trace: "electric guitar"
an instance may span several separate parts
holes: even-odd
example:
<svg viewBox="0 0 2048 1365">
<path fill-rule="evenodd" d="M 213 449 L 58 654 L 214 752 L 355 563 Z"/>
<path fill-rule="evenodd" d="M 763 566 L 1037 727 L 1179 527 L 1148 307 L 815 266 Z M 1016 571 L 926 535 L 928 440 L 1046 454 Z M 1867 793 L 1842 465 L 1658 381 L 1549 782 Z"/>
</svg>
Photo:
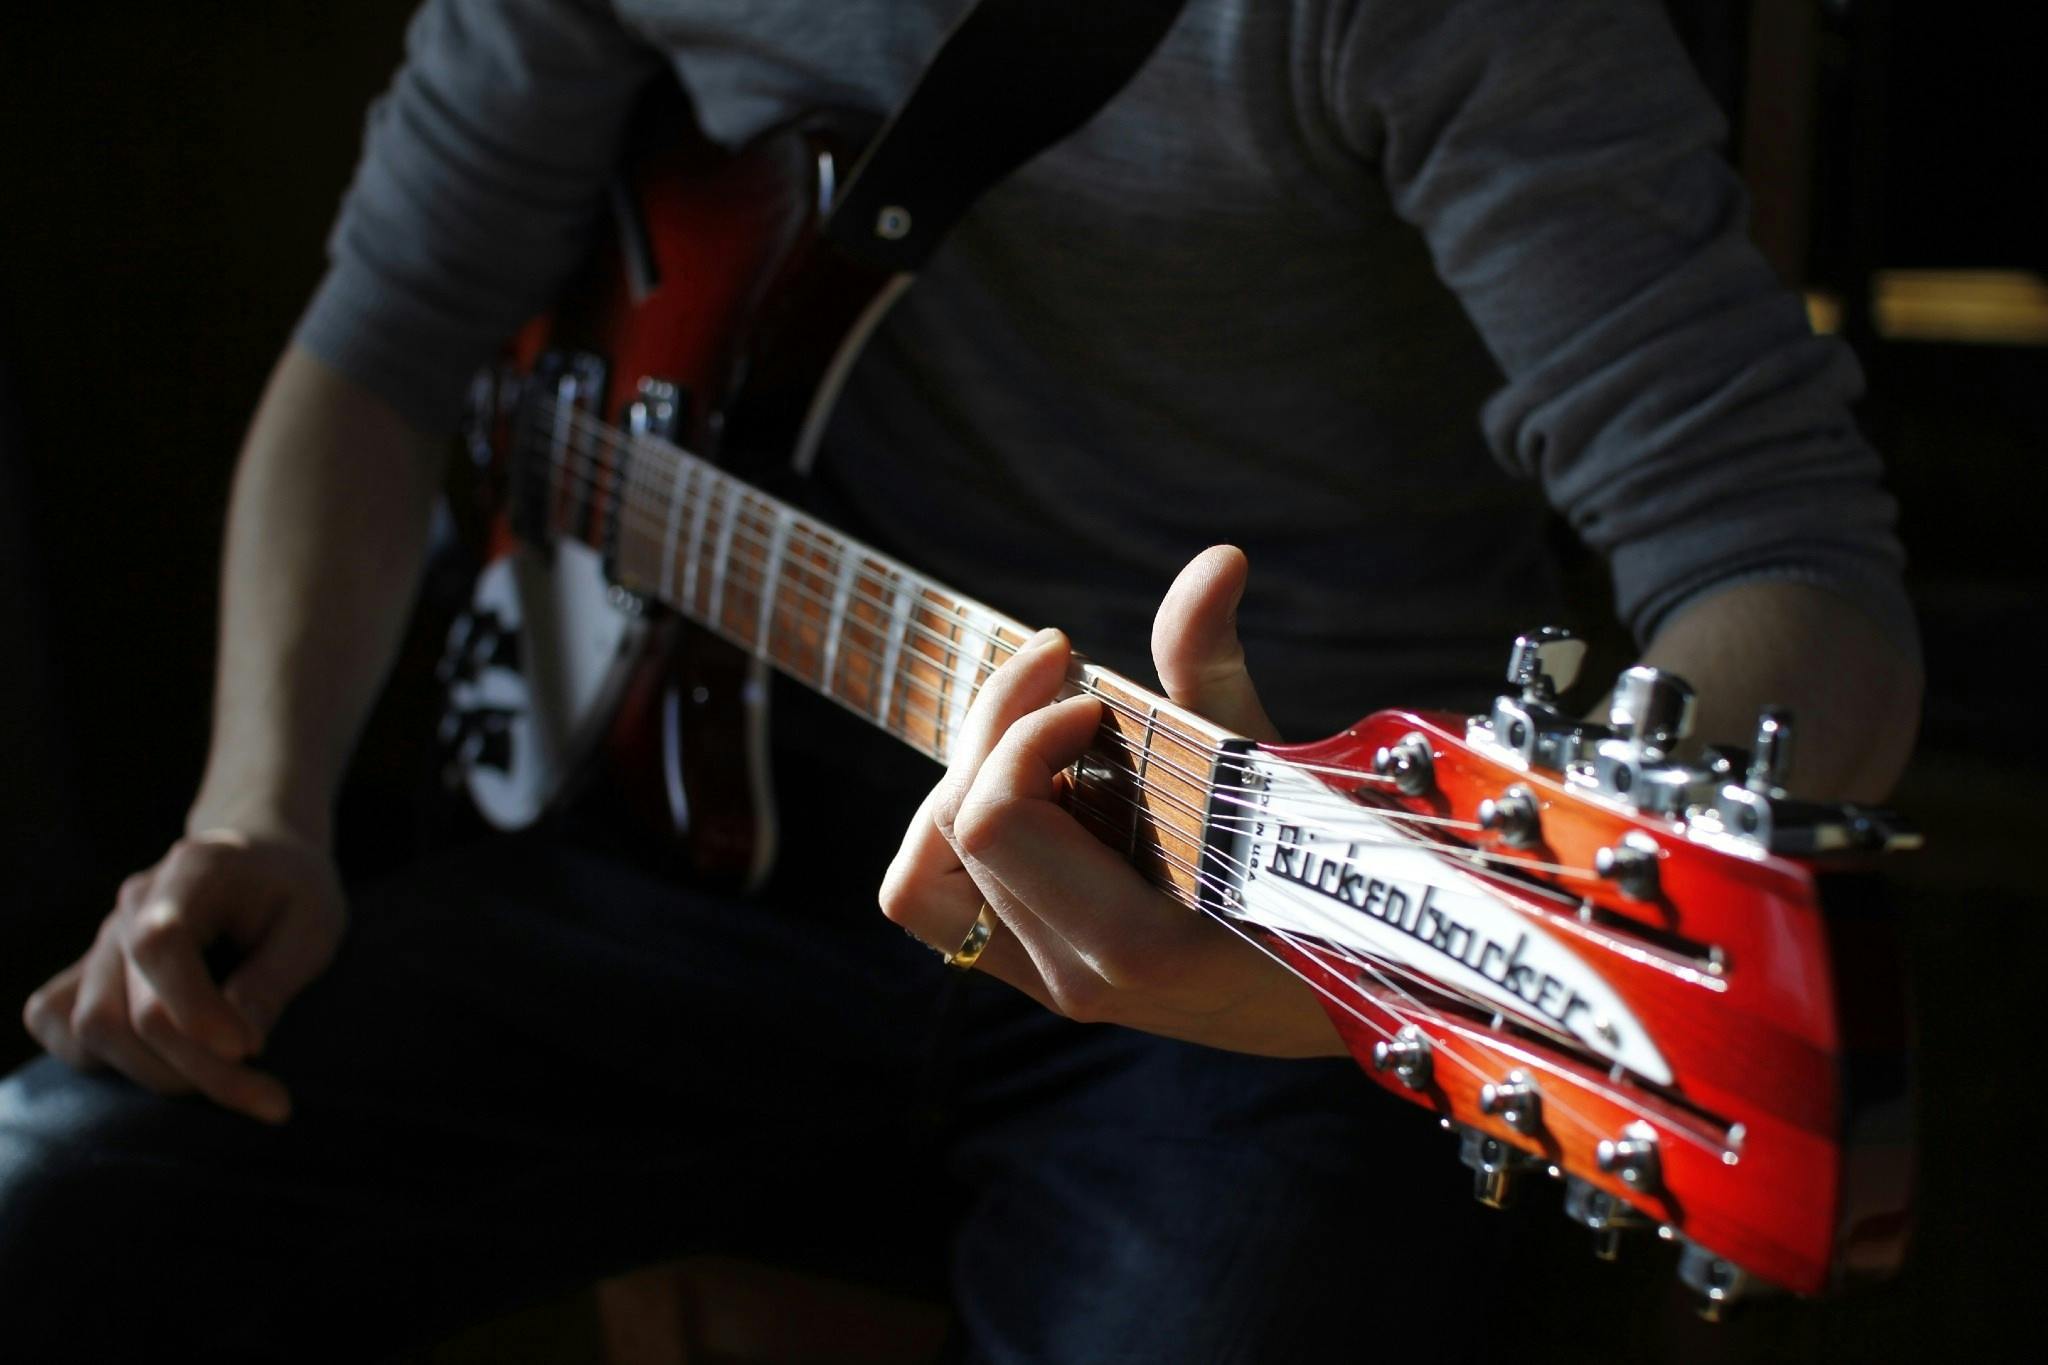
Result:
<svg viewBox="0 0 2048 1365">
<path fill-rule="evenodd" d="M 1383 711 L 1318 744 L 1257 745 L 1078 657 L 1069 684 L 1105 703 L 1099 740 L 1069 772 L 1071 811 L 1166 894 L 1264 948 L 1314 987 L 1369 1077 L 1441 1119 L 1485 1202 L 1502 1204 L 1528 1174 L 1563 1180 L 1566 1208 L 1607 1252 L 1627 1229 L 1652 1228 L 1679 1245 L 1678 1274 L 1715 1310 L 1757 1285 L 1818 1294 L 1851 1273 L 1891 1270 L 1905 1242 L 1910 1160 L 1902 993 L 1890 926 L 1869 885 L 1876 855 L 1917 842 L 1883 813 L 1788 796 L 1790 718 L 1767 712 L 1752 750 L 1678 759 L 1692 698 L 1681 679 L 1639 667 L 1621 675 L 1605 726 L 1558 709 L 1584 648 L 1561 631 L 1540 630 L 1513 642 L 1508 687 L 1484 715 Z M 480 378 L 470 434 L 495 514 L 492 554 L 443 662 L 453 768 L 491 822 L 516 828 L 560 802 L 602 749 L 638 759 L 632 787 L 707 873 L 749 882 L 766 870 L 775 842 L 763 751 L 762 670 L 776 668 L 942 761 L 980 685 L 1031 633 L 1021 624 L 824 525 L 713 459 L 807 463 L 853 358 L 907 280 L 864 265 L 823 233 L 843 162 L 822 130 L 797 126 L 731 157 L 681 142 L 647 160 L 618 204 L 619 246 L 580 294 L 522 337 L 515 362 Z"/>
</svg>

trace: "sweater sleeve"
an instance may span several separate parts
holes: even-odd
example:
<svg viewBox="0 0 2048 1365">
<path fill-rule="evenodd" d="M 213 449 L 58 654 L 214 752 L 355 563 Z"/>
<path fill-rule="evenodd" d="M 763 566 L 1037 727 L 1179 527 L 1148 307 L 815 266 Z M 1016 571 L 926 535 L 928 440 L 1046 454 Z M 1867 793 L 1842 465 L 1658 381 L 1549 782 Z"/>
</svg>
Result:
<svg viewBox="0 0 2048 1365">
<path fill-rule="evenodd" d="M 1506 378 L 1481 417 L 1492 451 L 1511 471 L 1535 478 L 1584 541 L 1610 560 L 1619 613 L 1642 642 L 1688 600 L 1751 578 L 1790 578 L 1830 589 L 1857 604 L 1908 650 L 1917 644 L 1900 577 L 1903 558 L 1878 460 L 1851 420 L 1861 373 L 1844 343 L 1812 334 L 1802 307 L 1748 240 L 1742 187 L 1717 150 L 1725 128 L 1658 7 L 1649 0 L 1459 0 L 1362 0 L 1348 17 L 1328 68 L 1330 106 L 1348 145 L 1380 169 L 1396 212 L 1423 232 L 1436 267 L 1479 331 Z"/>
<path fill-rule="evenodd" d="M 367 387 L 425 430 L 450 430 L 459 415 L 469 377 L 518 326 L 546 305 L 584 256 L 636 96 L 660 62 L 655 54 L 626 32 L 603 0 L 427 0 L 408 30 L 405 62 L 369 114 L 361 159 L 328 241 L 329 269 L 294 334 L 299 344 Z"/>
</svg>

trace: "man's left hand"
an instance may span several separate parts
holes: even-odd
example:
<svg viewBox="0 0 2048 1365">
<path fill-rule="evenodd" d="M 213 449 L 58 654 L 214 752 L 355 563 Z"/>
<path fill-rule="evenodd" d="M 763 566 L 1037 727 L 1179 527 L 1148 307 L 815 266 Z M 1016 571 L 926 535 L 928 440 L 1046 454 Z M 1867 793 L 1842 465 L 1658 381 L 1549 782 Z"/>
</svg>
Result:
<svg viewBox="0 0 2048 1365">
<path fill-rule="evenodd" d="M 963 944 L 985 901 L 1001 922 L 976 965 L 1071 1020 L 1118 1024 L 1226 1049 L 1277 1056 L 1339 1055 L 1346 1049 L 1309 986 L 1244 936 L 1152 888 L 1123 858 L 1095 838 L 1059 804 L 1060 774 L 1091 746 L 1101 722 L 1100 702 L 1087 696 L 1055 701 L 1065 682 L 1071 652 L 1064 637 L 1049 631 L 1035 637 L 984 684 L 955 743 L 947 773 L 918 811 L 882 885 L 881 904 L 887 917 L 942 953 Z M 1155 663 L 1168 698 L 1236 732 L 1261 741 L 1277 738 L 1247 674 L 1233 619 L 1248 571 L 1241 551 L 1217 546 L 1197 557 L 1179 575 L 1160 607 L 1151 641 Z"/>
</svg>

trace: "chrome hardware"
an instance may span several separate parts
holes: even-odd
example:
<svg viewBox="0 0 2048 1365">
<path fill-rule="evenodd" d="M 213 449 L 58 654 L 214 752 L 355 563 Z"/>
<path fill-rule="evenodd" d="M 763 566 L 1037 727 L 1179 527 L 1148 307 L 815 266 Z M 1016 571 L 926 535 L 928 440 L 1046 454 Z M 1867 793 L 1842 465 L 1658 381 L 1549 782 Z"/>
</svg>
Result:
<svg viewBox="0 0 2048 1365">
<path fill-rule="evenodd" d="M 1390 1040 L 1384 1040 L 1375 1044 L 1372 1053 L 1372 1063 L 1375 1070 L 1383 1072 L 1391 1069 L 1398 1080 L 1411 1090 L 1422 1090 L 1430 1084 L 1433 1070 L 1430 1044 L 1426 1036 L 1414 1025 L 1406 1025 Z"/>
<path fill-rule="evenodd" d="M 1575 681 L 1588 649 L 1586 642 L 1577 639 L 1565 628 L 1545 626 L 1517 638 L 1513 645 L 1507 675 L 1508 682 L 1520 689 L 1522 701 L 1547 704 L 1553 703 L 1560 692 L 1568 690 Z"/>
<path fill-rule="evenodd" d="M 689 399 L 687 391 L 674 382 L 652 377 L 643 377 L 638 381 L 635 399 L 627 406 L 624 424 L 631 435 L 637 437 L 653 437 L 673 443 L 679 441 L 688 419 Z"/>
<path fill-rule="evenodd" d="M 1681 1249 L 1678 1265 L 1678 1276 L 1683 1284 L 1700 1296 L 1699 1312 L 1708 1321 L 1721 1322 L 1726 1311 L 1744 1295 L 1748 1287 L 1748 1275 L 1738 1266 L 1693 1242 L 1686 1242 Z"/>
<path fill-rule="evenodd" d="M 896 241 L 907 237 L 912 229 L 913 221 L 910 212 L 904 207 L 897 205 L 887 205 L 879 211 L 875 225 L 875 235 L 885 240 Z"/>
<path fill-rule="evenodd" d="M 1662 1181 L 1656 1133 L 1647 1123 L 1635 1122 L 1626 1126 L 1620 1139 L 1601 1139 L 1596 1148 L 1596 1164 L 1603 1173 L 1611 1174 L 1630 1187 L 1647 1193 L 1656 1191 Z"/>
<path fill-rule="evenodd" d="M 1743 783 L 1749 790 L 1767 795 L 1783 796 L 1793 757 L 1793 729 L 1791 712 L 1783 707 L 1766 707 L 1759 714 L 1753 750 Z"/>
<path fill-rule="evenodd" d="M 1561 628 L 1546 626 L 1517 637 L 1511 651 L 1506 677 L 1514 692 L 1497 697 L 1488 715 L 1472 718 L 1468 724 L 1468 740 L 1508 750 L 1525 766 L 1561 771 L 1579 757 L 1586 741 L 1585 723 L 1556 709 L 1557 694 L 1574 683 L 1586 652 L 1586 645 Z"/>
<path fill-rule="evenodd" d="M 1567 1177 L 1563 1207 L 1567 1216 L 1589 1229 L 1594 1235 L 1594 1251 L 1599 1260 L 1610 1261 L 1617 1260 L 1622 1231 L 1649 1227 L 1650 1220 L 1618 1197 L 1580 1178 Z"/>
<path fill-rule="evenodd" d="M 1512 1202 L 1516 1189 L 1516 1177 L 1520 1172 L 1543 1167 L 1543 1162 L 1506 1142 L 1476 1129 L 1460 1126 L 1460 1161 L 1474 1172 L 1474 1193 L 1479 1202 L 1493 1208 L 1503 1208 Z"/>
<path fill-rule="evenodd" d="M 1614 882 L 1625 895 L 1637 900 L 1652 900 L 1658 895 L 1658 869 L 1659 851 L 1655 842 L 1638 831 L 1629 831 L 1617 845 L 1599 848 L 1595 854 L 1594 869 L 1599 875 Z"/>
<path fill-rule="evenodd" d="M 1704 794 L 1712 779 L 1708 771 L 1671 760 L 1671 750 L 1691 731 L 1695 706 L 1692 690 L 1681 677 L 1640 665 L 1624 671 L 1617 680 L 1610 702 L 1609 721 L 1612 736 L 1594 744 L 1593 784 L 1604 793 L 1621 798 L 1638 810 L 1676 816 Z"/>
<path fill-rule="evenodd" d="M 1619 738 L 1637 743 L 1648 756 L 1662 758 L 1691 731 L 1697 703 L 1691 687 L 1679 676 L 1646 666 L 1635 666 L 1624 671 L 1618 678 L 1610 701 L 1609 724 Z"/>
<path fill-rule="evenodd" d="M 1479 1107 L 1482 1113 L 1498 1118 L 1510 1128 L 1525 1135 L 1534 1134 L 1541 1125 L 1541 1097 L 1533 1080 L 1524 1072 L 1518 1069 L 1510 1072 L 1505 1081 L 1483 1085 L 1479 1097 Z"/>
<path fill-rule="evenodd" d="M 1377 750 L 1373 763 L 1374 771 L 1382 776 L 1391 778 L 1399 791 L 1410 796 L 1421 796 L 1434 787 L 1433 758 L 1427 738 L 1419 733 L 1411 732 L 1391 746 L 1383 746 Z"/>
<path fill-rule="evenodd" d="M 615 582 L 608 585 L 606 592 L 607 603 L 615 610 L 630 619 L 636 619 L 646 614 L 650 604 L 644 596 Z"/>
<path fill-rule="evenodd" d="M 1498 798 L 1484 799 L 1477 808 L 1477 819 L 1482 828 L 1495 834 L 1504 843 L 1515 848 L 1531 848 L 1541 843 L 1539 807 L 1534 795 L 1528 788 L 1518 785 L 1507 788 Z"/>
</svg>

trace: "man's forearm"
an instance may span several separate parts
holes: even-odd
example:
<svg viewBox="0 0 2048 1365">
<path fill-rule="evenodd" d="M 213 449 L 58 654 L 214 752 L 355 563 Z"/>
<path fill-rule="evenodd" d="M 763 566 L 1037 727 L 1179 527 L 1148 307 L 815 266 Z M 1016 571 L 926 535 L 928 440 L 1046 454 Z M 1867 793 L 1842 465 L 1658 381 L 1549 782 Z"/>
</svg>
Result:
<svg viewBox="0 0 2048 1365">
<path fill-rule="evenodd" d="M 439 478 L 442 444 L 409 426 L 383 401 L 294 346 L 273 373 L 246 439 L 237 471 L 225 538 L 220 637 L 212 737 L 206 774 L 189 820 L 191 828 L 238 825 L 277 829 L 323 844 L 328 839 L 332 796 L 354 740 L 398 645 L 422 563 L 428 520 Z"/>
<path fill-rule="evenodd" d="M 1798 731 L 1790 786 L 1797 794 L 1820 799 L 1883 800 L 1902 773 L 1917 733 L 1922 691 L 1922 668 L 1861 612 L 1833 593 L 1799 584 L 1757 580 L 1702 598 L 1666 623 L 1645 652 L 1643 662 L 1680 674 L 1694 686 L 1700 706 L 1694 735 L 1702 742 L 1749 743 L 1759 706 L 1781 704 L 1793 710 Z"/>
</svg>

